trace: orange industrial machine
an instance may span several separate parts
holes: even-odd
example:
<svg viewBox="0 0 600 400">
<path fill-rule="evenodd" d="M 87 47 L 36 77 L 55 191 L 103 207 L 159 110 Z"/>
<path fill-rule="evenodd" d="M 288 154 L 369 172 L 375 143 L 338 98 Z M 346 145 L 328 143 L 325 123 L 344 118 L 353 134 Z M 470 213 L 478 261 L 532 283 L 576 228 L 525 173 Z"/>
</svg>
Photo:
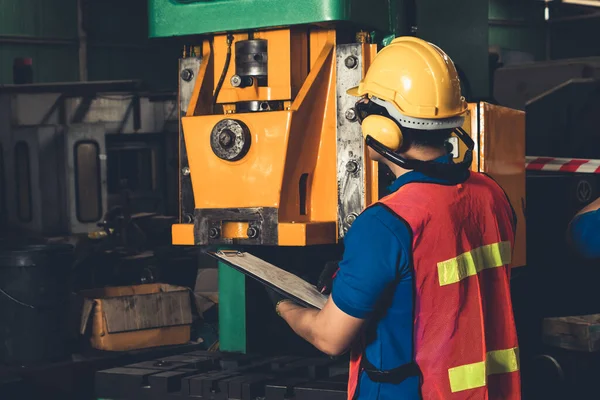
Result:
<svg viewBox="0 0 600 400">
<path fill-rule="evenodd" d="M 335 29 L 302 27 L 245 33 L 216 35 L 190 51 L 199 55 L 182 59 L 180 101 L 183 115 L 181 121 L 185 145 L 182 149 L 183 174 L 190 179 L 189 186 L 182 182 L 182 200 L 185 204 L 190 188 L 194 203 L 182 210 L 182 223 L 173 228 L 173 243 L 194 245 L 221 244 L 249 244 L 295 246 L 337 243 L 362 209 L 377 199 L 377 167 L 366 158 L 361 132 L 352 107 L 356 99 L 346 94 L 346 90 L 358 84 L 376 51 L 376 45 L 367 43 L 367 34 L 359 34 L 360 43 L 338 44 Z"/>
</svg>

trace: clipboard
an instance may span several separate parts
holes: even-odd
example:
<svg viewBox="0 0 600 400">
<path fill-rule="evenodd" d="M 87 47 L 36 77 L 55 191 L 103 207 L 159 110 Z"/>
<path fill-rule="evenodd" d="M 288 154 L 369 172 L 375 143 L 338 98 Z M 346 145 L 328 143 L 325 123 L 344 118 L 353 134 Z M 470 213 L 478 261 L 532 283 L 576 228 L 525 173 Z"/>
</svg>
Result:
<svg viewBox="0 0 600 400">
<path fill-rule="evenodd" d="M 280 294 L 306 307 L 311 307 L 319 309 L 323 308 L 328 298 L 317 290 L 315 286 L 307 282 L 295 275 L 271 264 L 249 253 L 233 250 L 222 250 L 214 252 L 206 252 L 211 256 L 252 278 L 271 288 Z"/>
</svg>

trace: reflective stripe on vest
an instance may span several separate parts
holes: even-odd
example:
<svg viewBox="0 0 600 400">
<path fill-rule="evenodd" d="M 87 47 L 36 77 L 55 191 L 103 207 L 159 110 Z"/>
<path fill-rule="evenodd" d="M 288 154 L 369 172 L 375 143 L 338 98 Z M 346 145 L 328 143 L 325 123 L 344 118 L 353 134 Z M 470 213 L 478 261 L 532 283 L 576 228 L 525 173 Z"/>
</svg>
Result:
<svg viewBox="0 0 600 400">
<path fill-rule="evenodd" d="M 437 263 L 440 286 L 456 283 L 468 277 L 475 275 L 485 269 L 500 267 L 511 263 L 511 258 L 512 254 L 510 242 L 505 241 L 483 246 L 464 253 L 449 260 L 444 261 Z"/>
<path fill-rule="evenodd" d="M 481 362 L 453 367 L 448 370 L 449 378 L 452 392 L 454 393 L 486 386 L 487 382 L 487 376 L 496 374 L 509 373 L 519 371 L 519 357 L 518 348 L 511 349 L 491 351 L 486 354 L 486 360 Z"/>
</svg>

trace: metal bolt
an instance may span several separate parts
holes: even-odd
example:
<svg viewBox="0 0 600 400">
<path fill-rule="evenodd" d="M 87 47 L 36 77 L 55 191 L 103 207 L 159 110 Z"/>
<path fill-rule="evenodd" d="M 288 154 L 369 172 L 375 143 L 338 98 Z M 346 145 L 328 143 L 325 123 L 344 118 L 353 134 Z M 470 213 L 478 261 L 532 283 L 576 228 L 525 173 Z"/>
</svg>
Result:
<svg viewBox="0 0 600 400">
<path fill-rule="evenodd" d="M 218 228 L 212 227 L 214 228 L 210 228 L 209 232 L 209 236 L 211 239 L 215 239 L 219 237 L 220 235 L 220 231 Z"/>
<path fill-rule="evenodd" d="M 247 236 L 252 239 L 258 237 L 259 232 L 258 228 L 254 227 L 249 227 L 247 231 Z"/>
<path fill-rule="evenodd" d="M 183 167 L 181 171 L 184 176 L 186 176 L 190 175 L 190 168 L 188 167 Z"/>
<path fill-rule="evenodd" d="M 184 81 L 188 82 L 192 80 L 194 75 L 193 71 L 190 69 L 184 69 L 181 73 L 181 77 Z"/>
<path fill-rule="evenodd" d="M 239 87 L 242 83 L 242 78 L 238 75 L 233 75 L 230 80 L 231 85 L 234 87 Z"/>
<path fill-rule="evenodd" d="M 346 171 L 350 173 L 355 173 L 358 171 L 359 167 L 358 163 L 355 161 L 348 161 L 346 165 Z"/>
<path fill-rule="evenodd" d="M 416 26 L 411 26 L 410 31 L 410 32 L 414 34 L 417 33 L 418 29 L 418 27 Z"/>
<path fill-rule="evenodd" d="M 355 56 L 351 55 L 352 56 L 348 56 L 345 60 L 345 65 L 348 69 L 352 69 L 356 68 L 358 64 L 358 60 Z"/>
<path fill-rule="evenodd" d="M 345 223 L 348 225 L 352 225 L 352 224 L 356 219 L 358 215 L 355 213 L 350 213 L 345 219 Z"/>
<path fill-rule="evenodd" d="M 219 144 L 224 148 L 228 148 L 232 146 L 234 142 L 235 138 L 235 137 L 234 133 L 230 130 L 226 129 L 219 134 Z"/>
<path fill-rule="evenodd" d="M 357 118 L 356 110 L 353 108 L 351 108 L 347 110 L 345 114 L 346 119 L 350 121 L 355 121 Z"/>
</svg>

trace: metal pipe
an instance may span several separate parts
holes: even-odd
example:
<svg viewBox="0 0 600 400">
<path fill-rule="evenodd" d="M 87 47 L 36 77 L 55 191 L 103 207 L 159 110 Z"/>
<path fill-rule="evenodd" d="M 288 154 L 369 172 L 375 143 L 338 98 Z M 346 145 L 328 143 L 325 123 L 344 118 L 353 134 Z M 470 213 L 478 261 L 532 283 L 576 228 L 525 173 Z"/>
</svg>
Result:
<svg viewBox="0 0 600 400">
<path fill-rule="evenodd" d="M 87 33 L 85 29 L 84 18 L 83 4 L 83 0 L 77 0 L 77 16 L 78 28 L 79 50 L 79 81 L 88 81 L 88 72 L 87 41 Z"/>
<path fill-rule="evenodd" d="M 45 37 L 43 38 L 20 35 L 0 35 L 0 43 L 5 44 L 36 44 L 59 45 L 77 45 L 78 43 L 77 39 L 54 38 Z"/>
<path fill-rule="evenodd" d="M 0 35 L 0 44 L 29 44 L 34 45 L 39 44 L 44 45 L 75 46 L 80 44 L 78 39 L 57 38 L 45 37 L 44 38 L 21 35 Z M 143 44 L 127 43 L 99 42 L 91 41 L 86 38 L 86 46 L 89 50 L 90 47 L 111 48 L 138 49 L 142 50 L 151 48 L 150 43 Z"/>
</svg>

